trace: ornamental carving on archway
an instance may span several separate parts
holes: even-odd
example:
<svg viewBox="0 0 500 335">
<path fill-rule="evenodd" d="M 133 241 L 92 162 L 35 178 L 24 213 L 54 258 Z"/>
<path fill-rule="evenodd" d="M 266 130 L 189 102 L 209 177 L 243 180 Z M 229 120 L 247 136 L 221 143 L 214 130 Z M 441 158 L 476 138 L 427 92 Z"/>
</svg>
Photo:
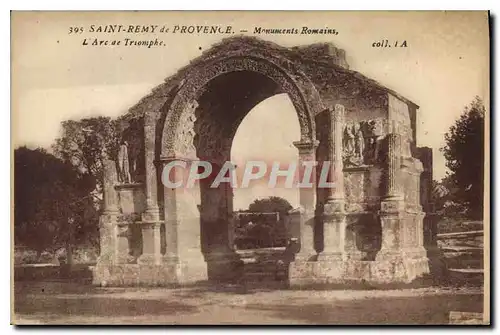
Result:
<svg viewBox="0 0 500 335">
<path fill-rule="evenodd" d="M 190 131 L 185 129 L 191 122 L 186 125 L 186 113 L 193 113 L 192 108 L 187 107 L 202 94 L 204 87 L 208 82 L 221 74 L 238 71 L 250 71 L 259 73 L 273 80 L 280 88 L 282 92 L 288 94 L 296 110 L 301 130 L 301 140 L 307 142 L 313 141 L 315 137 L 314 113 L 321 105 L 319 97 L 312 103 L 307 99 L 315 89 L 312 83 L 308 82 L 304 75 L 299 73 L 290 74 L 279 66 L 267 59 L 251 56 L 237 56 L 222 57 L 202 64 L 190 71 L 166 112 L 162 142 L 162 156 L 181 157 L 187 154 L 186 149 L 190 143 L 177 143 L 184 141 L 190 141 Z M 295 79 L 304 76 L 299 84 Z M 302 86 L 306 86 L 308 94 L 304 93 L 306 89 Z"/>
</svg>

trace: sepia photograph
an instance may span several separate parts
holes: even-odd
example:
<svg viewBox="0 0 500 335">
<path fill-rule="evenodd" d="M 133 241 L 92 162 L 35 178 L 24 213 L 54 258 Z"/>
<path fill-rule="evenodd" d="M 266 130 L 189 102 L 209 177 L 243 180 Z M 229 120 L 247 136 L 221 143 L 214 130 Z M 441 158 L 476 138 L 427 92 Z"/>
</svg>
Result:
<svg viewBox="0 0 500 335">
<path fill-rule="evenodd" d="M 33 11 L 11 11 L 11 325 L 19 325 L 490 325 L 490 14 L 486 11 Z"/>
</svg>

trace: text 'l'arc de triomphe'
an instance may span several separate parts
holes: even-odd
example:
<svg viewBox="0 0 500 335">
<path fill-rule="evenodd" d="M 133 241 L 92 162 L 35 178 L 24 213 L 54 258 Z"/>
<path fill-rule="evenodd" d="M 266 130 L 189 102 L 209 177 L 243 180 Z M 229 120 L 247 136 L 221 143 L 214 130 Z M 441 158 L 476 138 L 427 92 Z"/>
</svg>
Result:
<svg viewBox="0 0 500 335">
<path fill-rule="evenodd" d="M 125 175 L 121 158 L 111 157 L 105 163 L 104 192 L 105 207 L 100 222 L 100 257 L 94 269 L 94 283 L 100 285 L 167 285 L 209 280 L 220 282 L 234 280 L 241 261 L 233 246 L 233 190 L 224 182 L 217 188 L 210 188 L 202 183 L 196 188 L 165 188 L 161 181 L 162 167 L 173 160 L 206 160 L 221 165 L 230 159 L 231 147 L 236 130 L 249 111 L 263 100 L 280 93 L 286 93 L 294 106 L 300 126 L 300 140 L 295 143 L 300 160 L 331 161 L 331 178 L 335 178 L 336 188 L 300 188 L 300 208 L 290 213 L 301 248 L 290 259 L 288 279 L 291 286 L 364 282 L 377 284 L 408 283 L 427 274 L 439 263 L 430 195 L 432 180 L 432 150 L 416 146 L 416 115 L 418 106 L 391 90 L 347 67 L 345 52 L 328 43 L 288 48 L 250 37 L 238 37 L 223 40 L 157 87 L 121 118 L 125 124 L 121 139 L 128 144 Z"/>
</svg>

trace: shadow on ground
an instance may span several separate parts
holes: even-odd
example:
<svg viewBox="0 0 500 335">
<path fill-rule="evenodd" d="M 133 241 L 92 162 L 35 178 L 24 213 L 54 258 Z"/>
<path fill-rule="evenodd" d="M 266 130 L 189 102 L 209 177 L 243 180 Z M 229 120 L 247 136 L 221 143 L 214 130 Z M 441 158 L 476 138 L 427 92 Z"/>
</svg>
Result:
<svg viewBox="0 0 500 335">
<path fill-rule="evenodd" d="M 131 299 L 110 294 L 125 292 L 126 288 L 122 289 L 101 289 L 88 285 L 75 285 L 50 282 L 52 283 L 33 283 L 27 287 L 16 287 L 14 309 L 15 313 L 47 321 L 54 318 L 61 319 L 68 317 L 130 317 L 148 315 L 169 315 L 194 313 L 198 311 L 197 307 L 180 301 L 156 299 Z M 136 292 L 135 295 L 141 295 L 137 290 L 131 290 Z"/>
<path fill-rule="evenodd" d="M 480 290 L 435 289 L 428 291 L 394 290 L 388 292 L 377 290 L 370 291 L 338 290 L 308 292 L 297 290 L 280 290 L 273 288 L 251 287 L 239 285 L 202 285 L 185 288 L 102 288 L 78 283 L 56 282 L 24 282 L 15 284 L 15 296 L 14 310 L 19 319 L 29 319 L 44 323 L 63 324 L 69 320 L 73 323 L 112 323 L 116 321 L 125 324 L 149 322 L 163 324 L 179 323 L 184 324 L 339 324 L 347 325 L 360 324 L 448 324 L 450 311 L 473 312 L 482 312 L 483 296 Z"/>
<path fill-rule="evenodd" d="M 273 316 L 278 318 L 300 320 L 300 323 L 317 324 L 358 325 L 407 324 L 449 324 L 449 311 L 482 312 L 483 300 L 483 294 L 461 295 L 446 295 L 422 297 L 388 298 L 370 298 L 352 301 L 336 301 L 332 304 L 310 304 L 284 305 L 254 304 L 245 306 L 244 309 L 272 313 Z"/>
</svg>

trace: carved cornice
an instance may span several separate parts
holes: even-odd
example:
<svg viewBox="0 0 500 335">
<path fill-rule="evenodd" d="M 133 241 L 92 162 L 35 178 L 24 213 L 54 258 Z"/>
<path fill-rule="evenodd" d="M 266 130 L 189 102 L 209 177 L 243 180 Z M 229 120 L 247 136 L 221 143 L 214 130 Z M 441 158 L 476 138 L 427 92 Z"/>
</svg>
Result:
<svg viewBox="0 0 500 335">
<path fill-rule="evenodd" d="M 319 143 L 319 141 L 318 140 L 314 140 L 312 141 L 297 141 L 293 142 L 293 145 L 299 150 L 299 154 L 315 152 L 313 151 L 318 147 Z"/>
</svg>

